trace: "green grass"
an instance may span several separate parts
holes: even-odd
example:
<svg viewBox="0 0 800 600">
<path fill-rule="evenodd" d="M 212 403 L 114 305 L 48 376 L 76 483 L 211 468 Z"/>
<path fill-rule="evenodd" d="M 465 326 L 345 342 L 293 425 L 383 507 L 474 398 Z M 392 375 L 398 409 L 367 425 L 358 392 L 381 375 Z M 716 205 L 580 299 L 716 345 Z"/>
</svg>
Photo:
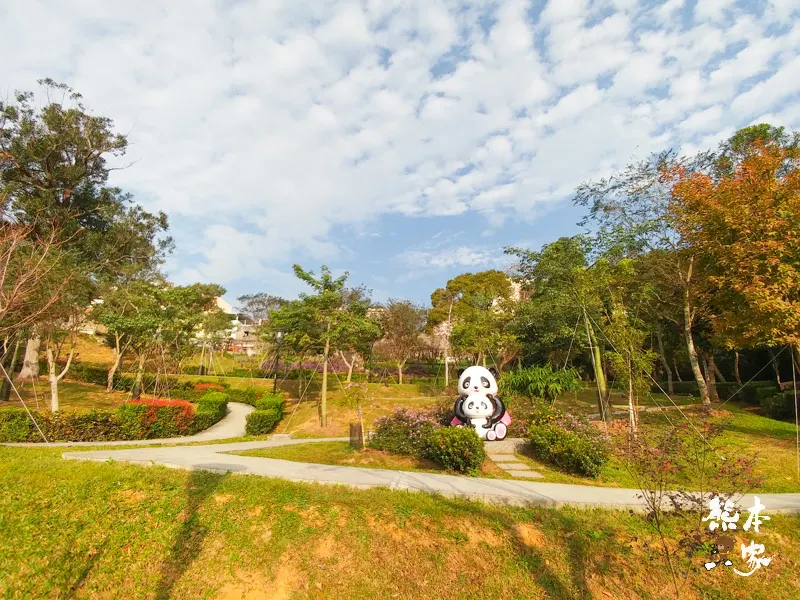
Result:
<svg viewBox="0 0 800 600">
<path fill-rule="evenodd" d="M 670 598 L 671 579 L 654 537 L 640 517 L 621 511 L 501 507 L 383 489 L 363 490 L 287 482 L 281 480 L 108 463 L 64 461 L 56 450 L 0 448 L 0 598 L 330 598 L 334 599 L 413 598 Z M 722 598 L 791 598 L 799 587 L 800 517 L 775 514 L 756 537 L 775 558 L 770 565 L 748 578 L 738 577 L 728 569 L 706 573 L 701 566 L 707 556 L 678 557 L 678 568 L 689 576 L 681 583 L 685 597 Z M 673 536 L 686 523 L 675 516 L 667 520 L 668 536 Z"/>
<path fill-rule="evenodd" d="M 433 461 L 398 455 L 372 449 L 354 450 L 346 440 L 339 442 L 316 442 L 232 452 L 237 455 L 262 457 L 309 463 L 400 470 L 407 470 L 443 473 L 445 469 Z M 510 478 L 505 472 L 490 461 L 486 461 L 481 476 L 487 477 Z"/>
<path fill-rule="evenodd" d="M 107 409 L 114 410 L 127 399 L 128 395 L 123 391 L 114 391 L 107 393 L 104 387 L 92 384 L 63 380 L 58 384 L 59 396 L 59 406 L 61 410 Z M 16 386 L 28 408 L 32 410 L 50 410 L 50 388 L 47 379 L 42 377 L 34 383 L 28 382 Z M 14 401 L 12 393 L 12 401 L 5 403 L 0 403 L 0 407 L 21 407 L 22 405 L 18 400 Z"/>
</svg>

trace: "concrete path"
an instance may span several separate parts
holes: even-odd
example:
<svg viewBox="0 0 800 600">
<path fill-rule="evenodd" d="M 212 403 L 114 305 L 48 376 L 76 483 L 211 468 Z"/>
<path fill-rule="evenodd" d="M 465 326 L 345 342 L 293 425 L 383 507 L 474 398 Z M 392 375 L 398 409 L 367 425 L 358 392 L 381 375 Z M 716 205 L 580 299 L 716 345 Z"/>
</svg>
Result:
<svg viewBox="0 0 800 600">
<path fill-rule="evenodd" d="M 64 442 L 50 443 L 50 447 L 95 446 L 116 446 L 174 444 L 180 444 L 196 442 L 203 442 L 241 437 L 245 435 L 246 416 L 256 409 L 252 406 L 240 403 L 228 402 L 227 407 L 227 415 L 220 421 L 211 427 L 197 434 L 190 436 L 144 440 L 86 442 Z M 1 445 L 25 447 L 47 447 L 47 444 L 43 443 L 6 443 Z"/>
<path fill-rule="evenodd" d="M 112 460 L 145 465 L 161 464 L 169 467 L 193 470 L 197 469 L 281 478 L 293 481 L 344 485 L 357 488 L 385 487 L 389 489 L 431 493 L 501 504 L 526 505 L 596 507 L 643 510 L 644 504 L 638 497 L 638 490 L 499 479 L 478 478 L 438 474 L 305 463 L 265 458 L 232 455 L 227 452 L 324 441 L 341 441 L 349 438 L 326 438 L 322 439 L 275 440 L 208 445 L 80 452 L 67 452 L 61 455 L 66 459 L 104 461 Z M 767 507 L 766 512 L 800 512 L 800 493 L 794 494 L 759 494 L 760 501 Z M 753 496 L 746 496 L 739 505 L 750 507 L 753 503 Z"/>
</svg>

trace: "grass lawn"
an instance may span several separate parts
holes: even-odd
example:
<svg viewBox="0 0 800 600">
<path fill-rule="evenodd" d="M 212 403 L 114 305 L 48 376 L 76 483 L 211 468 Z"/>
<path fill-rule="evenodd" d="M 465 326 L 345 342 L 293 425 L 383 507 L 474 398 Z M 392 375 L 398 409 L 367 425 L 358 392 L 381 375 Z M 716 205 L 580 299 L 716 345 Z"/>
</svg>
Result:
<svg viewBox="0 0 800 600">
<path fill-rule="evenodd" d="M 280 459 L 293 461 L 322 464 L 375 468 L 397 470 L 410 470 L 442 473 L 447 471 L 433 461 L 406 456 L 397 455 L 373 449 L 356 450 L 350 447 L 349 442 L 317 442 L 235 452 L 232 454 Z M 493 462 L 486 460 L 482 469 L 480 476 L 502 478 L 511 478 Z"/>
<path fill-rule="evenodd" d="M 794 424 L 778 421 L 755 414 L 752 409 L 744 408 L 729 402 L 723 408 L 729 414 L 716 418 L 725 424 L 725 431 L 718 441 L 722 446 L 721 453 L 723 457 L 729 452 L 758 454 L 756 473 L 766 478 L 764 483 L 757 491 L 778 493 L 789 492 L 800 492 L 800 482 L 796 474 L 796 432 Z M 566 474 L 526 454 L 520 460 L 540 472 L 548 482 L 635 488 L 635 482 L 628 472 L 623 459 L 614 457 L 605 465 L 599 477 L 594 479 Z M 667 420 L 657 412 L 640 415 L 640 427 L 661 428 L 667 426 Z M 683 418 L 677 411 L 672 411 L 669 418 L 676 424 L 682 422 Z M 689 418 L 696 419 L 696 413 L 685 411 Z M 620 439 L 618 444 L 624 444 L 624 439 Z"/>
<path fill-rule="evenodd" d="M 358 490 L 269 479 L 119 464 L 63 461 L 58 450 L 0 448 L 0 598 L 328 598 L 335 599 L 414 598 L 479 599 L 672 598 L 670 572 L 658 552 L 657 540 L 640 517 L 623 511 L 498 507 L 390 490 Z M 791 598 L 800 587 L 800 516 L 774 515 L 755 537 L 773 561 L 746 579 L 720 567 L 707 574 L 702 566 L 708 555 L 679 558 L 682 598 Z M 667 523 L 671 537 L 685 522 L 673 516 Z M 733 564 L 742 571 L 744 564 L 737 554 Z"/>
<path fill-rule="evenodd" d="M 108 394 L 104 387 L 92 384 L 63 380 L 58 384 L 59 396 L 59 405 L 61 410 L 105 409 L 114 410 L 127 399 L 128 395 L 125 391 L 114 391 Z M 27 382 L 16 387 L 30 410 L 49 410 L 50 404 L 50 390 L 49 383 L 46 378 L 42 377 L 34 383 Z M 12 400 L 6 403 L 0 403 L 0 407 L 23 407 L 12 393 Z"/>
</svg>

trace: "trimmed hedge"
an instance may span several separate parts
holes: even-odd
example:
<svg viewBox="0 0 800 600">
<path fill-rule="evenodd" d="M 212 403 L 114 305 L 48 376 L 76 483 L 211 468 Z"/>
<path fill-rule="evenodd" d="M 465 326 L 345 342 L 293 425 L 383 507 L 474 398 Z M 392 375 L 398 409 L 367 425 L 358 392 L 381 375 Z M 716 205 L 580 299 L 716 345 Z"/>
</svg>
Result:
<svg viewBox="0 0 800 600">
<path fill-rule="evenodd" d="M 102 441 L 154 439 L 185 436 L 206 429 L 223 418 L 227 411 L 227 399 L 224 393 L 215 392 L 200 399 L 195 406 L 185 401 L 177 400 L 143 400 L 125 403 L 114 412 L 95 410 L 86 411 L 32 412 L 36 422 L 49 441 Z M 41 436 L 25 410 L 21 408 L 0 409 L 0 442 L 42 442 Z"/>
<path fill-rule="evenodd" d="M 696 381 L 682 381 L 684 382 L 673 381 L 673 390 L 676 395 L 684 395 L 699 396 L 699 389 Z M 651 387 L 651 393 L 662 393 L 661 390 L 668 391 L 668 384 L 665 382 L 658 382 L 659 387 L 654 384 Z"/>
<path fill-rule="evenodd" d="M 737 401 L 752 405 L 759 405 L 762 397 L 767 397 L 778 393 L 779 389 L 776 381 L 752 381 L 747 383 L 743 386 L 735 382 L 717 383 L 716 386 L 720 399 L 724 401 L 732 398 Z"/>
<path fill-rule="evenodd" d="M 472 427 L 460 426 L 456 427 L 444 427 L 433 430 L 427 436 L 424 443 L 424 456 L 451 470 L 463 473 L 475 474 L 484 462 L 485 458 L 485 451 L 483 442 Z"/>
<path fill-rule="evenodd" d="M 226 416 L 227 412 L 227 394 L 220 392 L 210 392 L 197 401 L 194 424 L 192 432 L 195 433 L 207 429 L 218 422 Z"/>
<path fill-rule="evenodd" d="M 256 400 L 254 405 L 257 410 L 276 410 L 282 417 L 285 403 L 284 396 L 268 394 Z"/>
<path fill-rule="evenodd" d="M 264 409 L 254 411 L 247 415 L 246 420 L 246 433 L 249 435 L 260 435 L 270 433 L 282 416 L 276 409 Z"/>
<path fill-rule="evenodd" d="M 568 472 L 597 478 L 603 466 L 610 459 L 610 444 L 601 431 L 585 420 L 543 405 L 535 414 L 527 430 L 529 445 L 534 455 L 541 460 L 551 463 Z"/>
<path fill-rule="evenodd" d="M 762 410 L 766 416 L 776 419 L 785 420 L 793 420 L 795 417 L 795 398 L 793 389 L 777 393 L 767 396 L 765 391 L 764 395 L 761 399 L 760 403 Z"/>
</svg>

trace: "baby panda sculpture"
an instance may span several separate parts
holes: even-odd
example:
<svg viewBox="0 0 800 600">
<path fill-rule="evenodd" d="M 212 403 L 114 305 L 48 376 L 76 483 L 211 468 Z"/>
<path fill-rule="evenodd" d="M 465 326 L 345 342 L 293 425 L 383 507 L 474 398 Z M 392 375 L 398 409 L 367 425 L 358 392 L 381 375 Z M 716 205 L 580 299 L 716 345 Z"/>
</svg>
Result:
<svg viewBox="0 0 800 600">
<path fill-rule="evenodd" d="M 480 438 L 491 441 L 505 439 L 511 419 L 501 399 L 497 396 L 498 388 L 495 370 L 477 366 L 472 366 L 459 371 L 459 378 L 458 387 L 460 395 L 455 404 L 454 409 L 455 416 L 450 425 L 468 425 L 474 428 Z"/>
</svg>

